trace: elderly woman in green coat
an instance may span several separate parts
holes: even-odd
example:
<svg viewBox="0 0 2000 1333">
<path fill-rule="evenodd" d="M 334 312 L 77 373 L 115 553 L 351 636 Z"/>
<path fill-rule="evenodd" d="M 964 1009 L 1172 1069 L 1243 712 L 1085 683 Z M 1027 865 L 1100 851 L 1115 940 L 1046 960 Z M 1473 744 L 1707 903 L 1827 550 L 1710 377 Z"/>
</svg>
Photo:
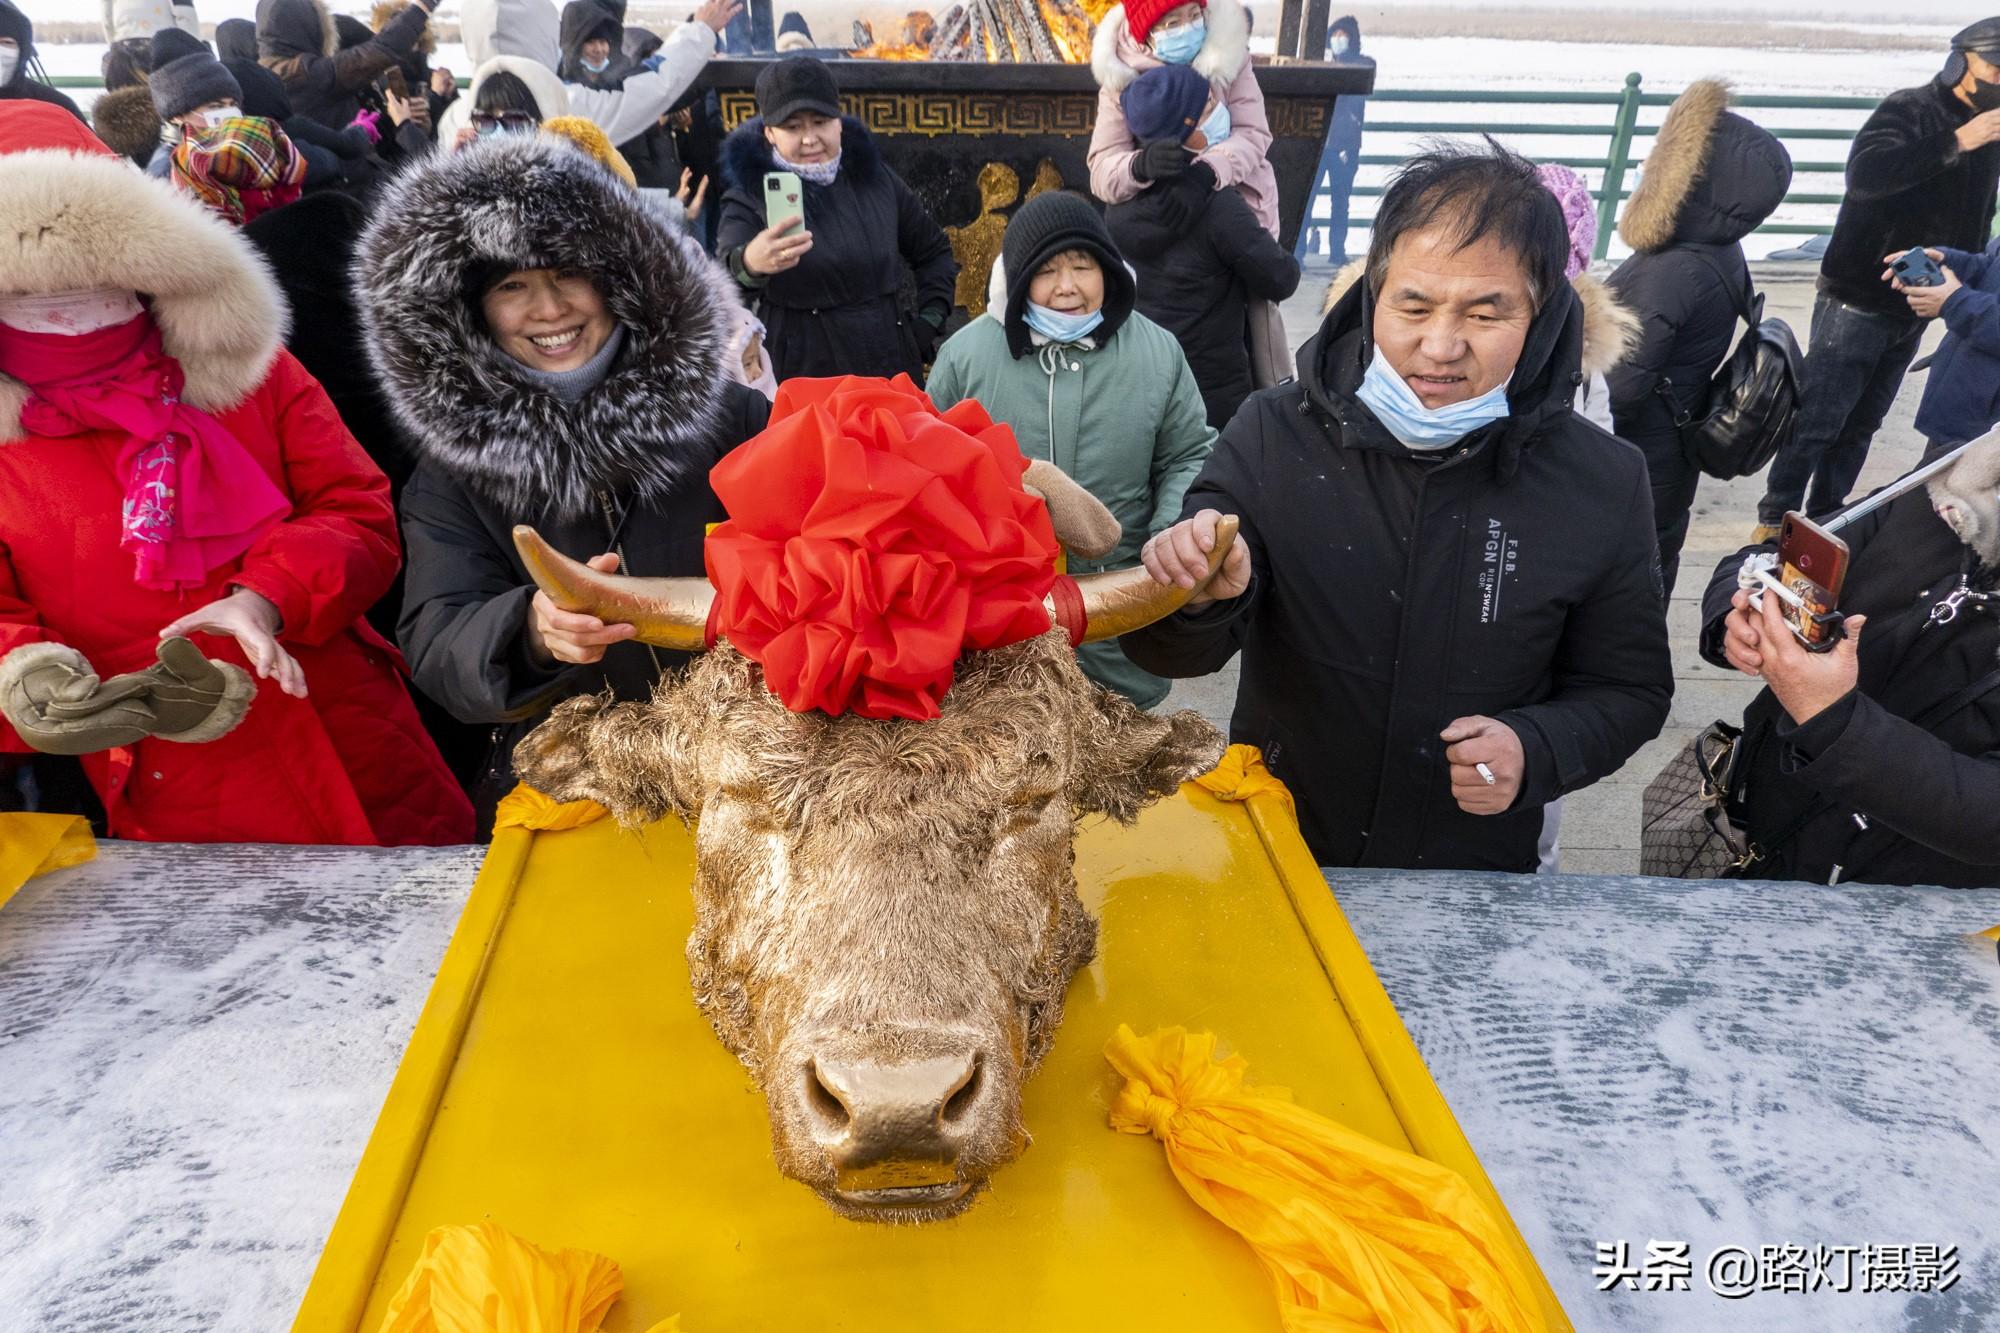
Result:
<svg viewBox="0 0 2000 1333">
<path fill-rule="evenodd" d="M 1010 220 L 994 270 L 986 315 L 959 330 L 939 351 L 927 388 L 940 409 L 970 397 L 1012 429 L 1026 457 L 1049 460 L 1107 506 L 1123 527 L 1119 543 L 1102 561 L 1069 560 L 1071 574 L 1135 565 L 1145 539 L 1177 521 L 1183 496 L 1215 443 L 1195 378 L 1175 338 L 1134 310 L 1134 280 L 1095 208 L 1078 195 L 1056 192 L 1034 197 Z M 1165 700 L 1170 683 L 1131 664 L 1114 640 L 1079 648 L 1080 663 L 1091 679 L 1148 709 Z"/>
</svg>

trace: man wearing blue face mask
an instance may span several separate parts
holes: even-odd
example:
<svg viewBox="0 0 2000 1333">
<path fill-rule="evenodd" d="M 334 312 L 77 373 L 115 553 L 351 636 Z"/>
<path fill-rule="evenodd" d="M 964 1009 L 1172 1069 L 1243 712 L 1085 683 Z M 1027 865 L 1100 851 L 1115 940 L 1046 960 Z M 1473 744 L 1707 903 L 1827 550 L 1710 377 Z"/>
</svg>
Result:
<svg viewBox="0 0 2000 1333">
<path fill-rule="evenodd" d="M 989 285 L 988 309 L 942 345 L 926 387 L 939 409 L 971 397 L 1012 429 L 1025 457 L 1051 461 L 1108 507 L 1123 529 L 1111 550 L 1068 553 L 1070 574 L 1131 567 L 1145 538 L 1177 520 L 1187 490 L 1215 441 L 1194 375 L 1173 336 L 1134 309 L 1134 280 L 1094 207 L 1075 193 L 1051 192 L 1028 201 L 1010 220 Z M 1079 648 L 1079 660 L 1090 678 L 1148 708 L 1165 699 L 1169 682 L 1133 667 L 1113 640 Z"/>
<path fill-rule="evenodd" d="M 1149 541 L 1141 557 L 1157 579 L 1197 588 L 1220 514 L 1240 515 L 1243 533 L 1215 578 L 1180 613 L 1120 641 L 1135 664 L 1168 677 L 1206 675 L 1243 653 L 1231 740 L 1255 744 L 1297 797 L 1302 831 L 1322 864 L 1533 871 L 1545 803 L 1613 773 L 1663 726 L 1673 688 L 1647 475 L 1641 454 L 1575 415 L 1584 314 L 1563 272 L 1569 244 L 1561 210 L 1530 162 L 1497 148 L 1438 151 L 1413 158 L 1382 197 L 1364 276 L 1336 303 L 1299 359 L 1299 381 L 1254 394 L 1231 422 L 1184 502 L 1182 520 Z"/>
</svg>

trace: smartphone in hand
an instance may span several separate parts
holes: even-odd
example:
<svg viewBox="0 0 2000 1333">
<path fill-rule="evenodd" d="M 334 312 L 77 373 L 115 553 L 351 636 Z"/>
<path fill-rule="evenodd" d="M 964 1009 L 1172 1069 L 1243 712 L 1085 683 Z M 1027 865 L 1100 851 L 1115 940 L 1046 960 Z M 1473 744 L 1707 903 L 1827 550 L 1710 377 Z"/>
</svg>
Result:
<svg viewBox="0 0 2000 1333">
<path fill-rule="evenodd" d="M 1795 511 L 1782 519 L 1779 541 L 1779 587 L 1793 596 L 1782 597 L 1781 612 L 1795 635 L 1810 648 L 1829 648 L 1836 638 L 1834 622 L 1826 617 L 1837 609 L 1849 561 L 1849 549 L 1844 541 Z"/>
<path fill-rule="evenodd" d="M 772 171 L 764 175 L 766 222 L 767 228 L 773 228 L 792 218 L 800 219 L 800 225 L 790 234 L 796 234 L 805 228 L 802 184 L 797 174 L 789 171 Z"/>
<path fill-rule="evenodd" d="M 1944 281 L 1943 273 L 1938 263 L 1921 247 L 1915 247 L 1896 259 L 1890 267 L 1895 279 L 1907 287 L 1930 287 L 1942 285 Z"/>
</svg>

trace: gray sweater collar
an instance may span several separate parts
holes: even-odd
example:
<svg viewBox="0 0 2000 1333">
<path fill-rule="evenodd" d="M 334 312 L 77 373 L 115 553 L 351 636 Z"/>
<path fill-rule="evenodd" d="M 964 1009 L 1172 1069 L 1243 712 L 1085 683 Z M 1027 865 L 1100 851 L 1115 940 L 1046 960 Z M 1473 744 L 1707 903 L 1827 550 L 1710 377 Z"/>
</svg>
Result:
<svg viewBox="0 0 2000 1333">
<path fill-rule="evenodd" d="M 553 372 L 539 370 L 517 361 L 514 367 L 524 379 L 567 403 L 575 403 L 603 382 L 622 346 L 626 331 L 622 324 L 614 324 L 613 330 L 598 351 L 586 362 L 570 370 Z"/>
</svg>

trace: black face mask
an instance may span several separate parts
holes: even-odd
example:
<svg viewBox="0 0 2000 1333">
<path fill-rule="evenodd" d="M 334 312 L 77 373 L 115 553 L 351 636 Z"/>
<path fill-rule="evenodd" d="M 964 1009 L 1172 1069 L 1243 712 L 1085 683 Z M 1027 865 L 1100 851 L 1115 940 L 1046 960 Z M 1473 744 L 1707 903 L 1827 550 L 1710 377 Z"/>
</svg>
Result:
<svg viewBox="0 0 2000 1333">
<path fill-rule="evenodd" d="M 2000 83 L 1988 82 L 1974 77 L 1971 91 L 1966 96 L 1976 111 L 1983 112 L 2000 109 Z"/>
</svg>

